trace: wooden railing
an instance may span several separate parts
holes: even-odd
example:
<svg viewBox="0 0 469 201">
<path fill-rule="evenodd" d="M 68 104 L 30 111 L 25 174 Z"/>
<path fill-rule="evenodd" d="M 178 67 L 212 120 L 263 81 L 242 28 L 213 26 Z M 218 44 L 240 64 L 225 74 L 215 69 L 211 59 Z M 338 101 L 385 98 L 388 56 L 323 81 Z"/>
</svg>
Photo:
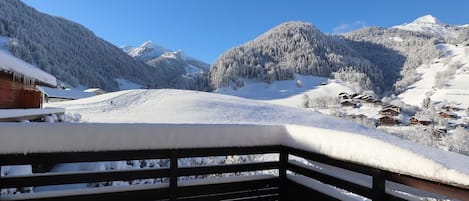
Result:
<svg viewBox="0 0 469 201">
<path fill-rule="evenodd" d="M 91 172 L 35 173 L 31 175 L 11 176 L 0 176 L 0 189 L 34 187 L 43 186 L 102 182 L 111 181 L 125 181 L 161 178 L 160 183 L 118 187 L 102 187 L 86 189 L 28 193 L 15 195 L 0 195 L 0 200 L 301 200 L 345 200 L 347 195 L 342 192 L 347 192 L 374 200 L 407 200 L 409 195 L 446 197 L 461 200 L 469 200 L 469 188 L 426 180 L 345 161 L 338 160 L 327 156 L 282 145 L 274 146 L 230 147 L 179 149 L 87 152 L 12 154 L 0 154 L 0 166 L 21 165 L 29 164 L 35 167 L 53 164 L 83 162 L 114 161 L 157 159 L 169 160 L 169 167 L 132 170 L 119 170 Z M 278 156 L 276 160 L 270 161 L 203 166 L 180 167 L 177 162 L 184 158 L 241 155 L 253 155 L 256 154 L 274 154 Z M 186 176 L 209 175 L 219 175 L 225 173 L 244 173 L 255 172 L 251 174 L 239 174 L 242 176 L 221 177 L 217 179 L 211 179 L 181 180 Z M 267 170 L 273 170 L 274 174 L 261 174 Z"/>
</svg>

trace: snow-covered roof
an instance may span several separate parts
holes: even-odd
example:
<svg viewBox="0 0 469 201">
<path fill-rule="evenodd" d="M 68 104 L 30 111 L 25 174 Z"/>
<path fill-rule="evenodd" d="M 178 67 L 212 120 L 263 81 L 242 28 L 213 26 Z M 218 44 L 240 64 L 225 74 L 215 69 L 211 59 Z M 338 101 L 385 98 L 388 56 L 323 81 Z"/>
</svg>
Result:
<svg viewBox="0 0 469 201">
<path fill-rule="evenodd" d="M 90 92 L 86 92 L 77 90 L 69 89 L 65 90 L 63 89 L 53 88 L 43 86 L 37 88 L 43 92 L 43 93 L 49 97 L 59 98 L 70 99 L 77 99 L 89 97 L 96 95 L 95 93 Z"/>
<path fill-rule="evenodd" d="M 414 116 L 417 120 L 422 121 L 426 121 L 431 122 L 431 120 L 428 116 L 422 115 L 417 115 L 415 116 Z"/>
<path fill-rule="evenodd" d="M 51 86 L 57 86 L 56 78 L 48 73 L 43 71 L 37 67 L 30 64 L 14 56 L 4 48 L 0 48 L 0 71 L 13 74 L 19 75 L 23 77 L 28 79 L 32 79 L 43 84 Z M 0 41 L 0 45 L 2 45 L 1 43 Z M 5 38 L 2 39 L 5 40 Z"/>
<path fill-rule="evenodd" d="M 90 92 L 94 93 L 95 92 L 103 92 L 105 91 L 99 88 L 90 88 L 83 91 L 84 92 Z"/>
</svg>

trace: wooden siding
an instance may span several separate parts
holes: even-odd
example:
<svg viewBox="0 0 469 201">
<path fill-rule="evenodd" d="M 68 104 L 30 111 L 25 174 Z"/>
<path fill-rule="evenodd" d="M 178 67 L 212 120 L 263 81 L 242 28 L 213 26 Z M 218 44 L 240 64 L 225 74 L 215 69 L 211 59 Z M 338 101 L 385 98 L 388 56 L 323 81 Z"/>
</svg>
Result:
<svg viewBox="0 0 469 201">
<path fill-rule="evenodd" d="M 41 108 L 41 99 L 42 95 L 39 91 L 31 89 L 25 86 L 21 80 L 14 81 L 13 75 L 1 72 L 0 73 L 0 109 L 23 108 Z"/>
</svg>

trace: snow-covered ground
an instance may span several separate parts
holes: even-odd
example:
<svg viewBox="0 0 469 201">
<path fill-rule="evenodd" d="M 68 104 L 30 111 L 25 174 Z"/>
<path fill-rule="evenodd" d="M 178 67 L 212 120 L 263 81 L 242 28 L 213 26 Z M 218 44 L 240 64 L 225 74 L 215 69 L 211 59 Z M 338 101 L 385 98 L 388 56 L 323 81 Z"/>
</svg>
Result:
<svg viewBox="0 0 469 201">
<path fill-rule="evenodd" d="M 440 59 L 436 59 L 432 64 L 425 64 L 417 68 L 417 72 L 420 74 L 422 79 L 409 87 L 405 92 L 401 93 L 398 97 L 408 104 L 416 106 L 421 106 L 422 102 L 427 95 L 435 103 L 442 102 L 455 103 L 463 108 L 469 108 L 469 47 L 465 46 L 459 46 L 444 44 L 446 45 L 438 45 L 438 48 L 446 55 Z M 450 79 L 446 83 L 442 88 L 435 87 L 436 75 L 447 70 L 452 65 L 461 66 L 456 70 L 456 74 Z"/>
<path fill-rule="evenodd" d="M 217 92 L 221 94 L 231 95 L 256 100 L 260 100 L 269 103 L 298 108 L 302 108 L 305 94 L 313 99 L 319 97 L 336 97 L 340 92 L 353 93 L 353 90 L 340 80 L 327 80 L 329 78 L 313 76 L 295 75 L 295 79 L 293 80 L 274 81 L 270 84 L 262 81 L 244 80 L 244 86 L 236 89 L 229 87 L 220 88 Z"/>
<path fill-rule="evenodd" d="M 334 128 L 355 131 L 363 128 L 352 122 L 341 120 L 317 113 L 295 108 L 266 103 L 254 100 L 219 94 L 193 91 L 160 89 L 162 90 L 131 90 L 115 92 L 84 99 L 64 102 L 46 104 L 47 107 L 65 107 L 68 114 L 80 114 L 82 122 L 97 123 L 220 123 L 295 124 L 320 127 L 325 128 Z"/>
</svg>

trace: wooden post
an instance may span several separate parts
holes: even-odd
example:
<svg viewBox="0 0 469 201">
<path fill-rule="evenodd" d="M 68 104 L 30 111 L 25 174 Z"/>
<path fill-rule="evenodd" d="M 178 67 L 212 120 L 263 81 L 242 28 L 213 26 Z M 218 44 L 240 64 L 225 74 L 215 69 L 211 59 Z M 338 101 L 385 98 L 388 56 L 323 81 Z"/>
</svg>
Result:
<svg viewBox="0 0 469 201">
<path fill-rule="evenodd" d="M 288 155 L 287 148 L 283 147 L 280 148 L 279 157 L 279 184 L 280 189 L 279 190 L 280 200 L 288 200 L 288 194 L 287 196 L 288 191 L 287 180 L 286 176 L 287 170 L 288 159 Z"/>
<path fill-rule="evenodd" d="M 176 150 L 172 150 L 170 154 L 170 176 L 169 180 L 170 196 L 169 195 L 170 201 L 175 201 L 177 198 L 177 189 L 178 169 L 178 157 L 177 152 Z"/>
<path fill-rule="evenodd" d="M 386 197 L 385 186 L 385 179 L 384 175 L 381 170 L 375 169 L 374 168 L 372 175 L 372 200 L 375 201 L 384 201 Z"/>
</svg>

